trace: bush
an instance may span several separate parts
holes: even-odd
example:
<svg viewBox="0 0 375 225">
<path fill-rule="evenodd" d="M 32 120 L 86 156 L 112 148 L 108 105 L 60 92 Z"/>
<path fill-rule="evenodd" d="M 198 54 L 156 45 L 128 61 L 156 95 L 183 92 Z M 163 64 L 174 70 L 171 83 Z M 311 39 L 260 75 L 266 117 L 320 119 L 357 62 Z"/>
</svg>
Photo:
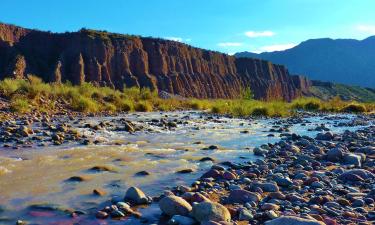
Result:
<svg viewBox="0 0 375 225">
<path fill-rule="evenodd" d="M 322 106 L 321 102 L 319 99 L 313 98 L 299 98 L 294 100 L 293 100 L 291 104 L 291 108 L 300 110 L 315 111 L 319 110 Z"/>
<path fill-rule="evenodd" d="M 138 100 L 140 95 L 140 89 L 138 87 L 134 87 L 128 88 L 124 87 L 123 89 L 123 93 L 126 97 L 127 98 L 134 100 Z"/>
<path fill-rule="evenodd" d="M 24 80 L 20 80 L 7 78 L 1 81 L 0 82 L 0 92 L 4 97 L 8 97 L 9 98 L 19 90 L 21 86 L 22 86 L 27 82 Z"/>
<path fill-rule="evenodd" d="M 121 99 L 121 100 L 115 103 L 116 106 L 118 110 L 124 112 L 128 112 L 133 110 L 133 102 L 129 100 L 125 99 Z"/>
<path fill-rule="evenodd" d="M 308 111 L 316 111 L 320 109 L 321 105 L 319 102 L 312 101 L 310 102 L 309 102 L 304 105 L 304 109 Z"/>
<path fill-rule="evenodd" d="M 24 98 L 17 96 L 13 98 L 12 98 L 10 102 L 10 107 L 11 111 L 19 113 L 26 113 L 31 111 L 31 106 L 28 100 Z"/>
<path fill-rule="evenodd" d="M 351 104 L 344 106 L 341 111 L 343 112 L 354 113 L 363 113 L 367 111 L 365 106 L 364 105 L 351 103 Z"/>
<path fill-rule="evenodd" d="M 134 111 L 143 112 L 148 112 L 153 110 L 153 109 L 152 105 L 149 102 L 143 101 L 141 102 L 136 103 L 134 109 L 136 110 Z"/>
<path fill-rule="evenodd" d="M 80 96 L 77 98 L 72 99 L 72 106 L 71 104 L 72 109 L 81 112 L 98 112 L 99 110 L 99 105 L 94 101 L 90 98 L 82 96 Z"/>
<path fill-rule="evenodd" d="M 104 105 L 104 110 L 110 112 L 116 112 L 117 110 L 117 108 L 114 104 L 108 103 Z"/>
<path fill-rule="evenodd" d="M 270 114 L 268 108 L 262 107 L 257 107 L 253 109 L 251 114 L 254 116 L 269 116 Z"/>
<path fill-rule="evenodd" d="M 197 101 L 192 101 L 189 105 L 190 108 L 196 110 L 202 110 L 203 108 L 203 106 L 201 102 Z"/>
<path fill-rule="evenodd" d="M 240 94 L 240 98 L 244 100 L 250 100 L 254 98 L 253 94 L 250 88 L 251 87 L 246 87 L 248 88 L 243 89 Z"/>
<path fill-rule="evenodd" d="M 211 113 L 219 114 L 223 113 L 223 108 L 222 108 L 218 106 L 213 106 L 211 109 Z"/>
<path fill-rule="evenodd" d="M 145 100 L 149 100 L 157 97 L 158 95 L 157 91 L 152 91 L 148 88 L 142 88 L 140 91 L 140 99 Z"/>
</svg>

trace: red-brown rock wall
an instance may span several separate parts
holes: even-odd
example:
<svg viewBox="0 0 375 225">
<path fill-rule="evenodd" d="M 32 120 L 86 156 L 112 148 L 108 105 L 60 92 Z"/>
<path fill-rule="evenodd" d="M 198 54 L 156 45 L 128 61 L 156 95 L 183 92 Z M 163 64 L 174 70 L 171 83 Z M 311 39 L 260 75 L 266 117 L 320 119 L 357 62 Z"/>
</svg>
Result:
<svg viewBox="0 0 375 225">
<path fill-rule="evenodd" d="M 290 76 L 286 68 L 266 61 L 254 59 L 237 58 L 224 54 L 192 47 L 181 43 L 159 39 L 113 34 L 84 30 L 78 32 L 58 34 L 24 29 L 9 25 L 0 24 L 0 78 L 7 76 L 13 76 L 7 68 L 15 68 L 17 64 L 15 59 L 23 56 L 26 66 L 17 70 L 41 76 L 46 81 L 70 81 L 78 85 L 84 81 L 114 87 L 120 89 L 126 86 L 150 87 L 186 97 L 207 98 L 234 98 L 239 96 L 241 90 L 250 86 L 256 99 L 279 99 L 290 100 L 301 95 L 309 85 L 306 80 Z"/>
</svg>

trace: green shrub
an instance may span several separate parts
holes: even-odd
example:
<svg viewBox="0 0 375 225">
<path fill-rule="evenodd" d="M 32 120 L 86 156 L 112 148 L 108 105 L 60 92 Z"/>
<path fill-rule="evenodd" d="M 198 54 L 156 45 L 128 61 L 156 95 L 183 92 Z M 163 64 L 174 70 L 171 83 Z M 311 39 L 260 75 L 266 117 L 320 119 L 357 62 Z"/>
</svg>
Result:
<svg viewBox="0 0 375 225">
<path fill-rule="evenodd" d="M 221 109 L 219 106 L 214 106 L 211 108 L 211 112 L 216 114 L 220 114 L 223 113 L 222 107 Z"/>
<path fill-rule="evenodd" d="M 90 98 L 82 96 L 80 96 L 77 98 L 72 99 L 72 103 L 71 105 L 72 109 L 81 112 L 98 112 L 99 110 L 99 105 L 94 101 Z"/>
<path fill-rule="evenodd" d="M 125 99 L 121 99 L 121 100 L 116 102 L 115 104 L 118 110 L 124 112 L 128 112 L 133 110 L 133 102 L 129 100 Z"/>
<path fill-rule="evenodd" d="M 240 98 L 244 100 L 250 100 L 254 98 L 253 94 L 250 88 L 251 87 L 246 87 L 248 88 L 243 89 L 240 94 Z"/>
<path fill-rule="evenodd" d="M 21 86 L 22 86 L 28 81 L 22 80 L 20 80 L 7 78 L 1 81 L 0 82 L 0 93 L 5 97 L 9 98 L 19 90 Z"/>
<path fill-rule="evenodd" d="M 152 91 L 148 88 L 145 88 L 145 87 L 141 89 L 140 92 L 140 99 L 145 100 L 149 100 L 157 97 L 158 95 L 157 91 Z"/>
<path fill-rule="evenodd" d="M 140 95 L 140 88 L 136 87 L 132 87 L 130 88 L 124 87 L 123 89 L 123 93 L 126 97 L 127 98 L 135 100 L 138 100 Z"/>
<path fill-rule="evenodd" d="M 104 106 L 104 110 L 107 111 L 112 112 L 116 112 L 117 110 L 117 108 L 114 104 L 110 103 L 106 103 Z"/>
<path fill-rule="evenodd" d="M 357 104 L 351 103 L 351 104 L 344 106 L 341 110 L 342 112 L 355 113 L 363 113 L 367 111 L 365 106 L 361 104 Z"/>
<path fill-rule="evenodd" d="M 253 109 L 251 115 L 256 116 L 269 116 L 270 114 L 268 108 L 262 107 L 257 107 Z"/>
<path fill-rule="evenodd" d="M 19 113 L 26 113 L 31 111 L 31 106 L 28 100 L 22 97 L 16 96 L 12 98 L 10 102 L 10 107 L 11 111 Z"/>
<path fill-rule="evenodd" d="M 319 102 L 311 101 L 309 102 L 304 105 L 304 109 L 308 111 L 316 111 L 320 109 L 321 105 Z"/>
<path fill-rule="evenodd" d="M 201 102 L 197 101 L 192 101 L 189 106 L 191 109 L 198 110 L 202 110 L 203 108 L 203 106 Z"/>
<path fill-rule="evenodd" d="M 142 112 L 148 112 L 153 110 L 153 109 L 152 105 L 149 102 L 143 101 L 136 103 L 134 107 L 135 111 Z"/>
</svg>

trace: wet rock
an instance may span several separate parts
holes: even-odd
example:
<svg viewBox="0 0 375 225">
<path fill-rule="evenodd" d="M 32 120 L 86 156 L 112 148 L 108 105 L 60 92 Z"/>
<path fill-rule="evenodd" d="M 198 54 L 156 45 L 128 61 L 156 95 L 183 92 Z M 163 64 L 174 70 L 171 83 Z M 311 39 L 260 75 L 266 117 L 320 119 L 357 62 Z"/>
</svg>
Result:
<svg viewBox="0 0 375 225">
<path fill-rule="evenodd" d="M 342 174 L 338 177 L 339 179 L 345 182 L 350 181 L 363 181 L 367 179 L 374 179 L 375 177 L 375 175 L 369 171 L 362 169 L 354 169 L 347 171 Z"/>
<path fill-rule="evenodd" d="M 192 207 L 187 201 L 180 197 L 176 196 L 169 196 L 162 198 L 159 202 L 159 206 L 162 212 L 167 215 L 170 216 L 178 215 L 185 216 L 189 215 L 192 209 Z"/>
<path fill-rule="evenodd" d="M 130 122 L 125 121 L 124 124 L 124 130 L 130 133 L 134 133 L 135 131 L 134 127 L 133 126 Z"/>
<path fill-rule="evenodd" d="M 69 210 L 60 206 L 60 205 L 48 203 L 41 203 L 39 204 L 34 204 L 29 206 L 28 208 L 29 210 L 42 211 L 50 211 L 65 212 Z"/>
<path fill-rule="evenodd" d="M 195 172 L 194 171 L 193 169 L 182 169 L 184 170 L 180 170 L 175 173 L 184 174 Z"/>
<path fill-rule="evenodd" d="M 323 183 L 318 181 L 314 181 L 313 184 L 312 182 L 310 186 L 314 188 L 323 188 L 324 186 L 324 184 Z"/>
<path fill-rule="evenodd" d="M 258 148 L 254 148 L 253 151 L 254 155 L 261 156 L 265 156 L 268 152 L 269 151 L 264 149 Z"/>
<path fill-rule="evenodd" d="M 286 145 L 285 148 L 285 150 L 293 153 L 299 153 L 301 151 L 299 147 L 295 145 Z"/>
<path fill-rule="evenodd" d="M 65 180 L 67 182 L 82 182 L 90 180 L 90 178 L 86 176 L 73 176 Z"/>
<path fill-rule="evenodd" d="M 318 133 L 316 137 L 317 140 L 321 140 L 328 141 L 332 140 L 334 137 L 333 133 L 331 132 L 328 132 L 324 133 Z"/>
<path fill-rule="evenodd" d="M 265 225 L 326 225 L 324 222 L 318 221 L 314 219 L 306 219 L 298 217 L 290 216 L 283 216 L 266 222 Z"/>
<path fill-rule="evenodd" d="M 146 176 L 150 175 L 150 173 L 146 171 L 142 171 L 138 172 L 134 175 L 137 176 Z"/>
<path fill-rule="evenodd" d="M 347 164 L 354 165 L 360 167 L 361 165 L 361 156 L 356 154 L 346 154 L 344 157 L 344 163 Z"/>
<path fill-rule="evenodd" d="M 229 195 L 227 199 L 227 202 L 230 203 L 238 203 L 243 204 L 249 202 L 259 202 L 261 198 L 261 196 L 257 193 L 252 192 L 244 190 L 232 190 Z"/>
<path fill-rule="evenodd" d="M 125 201 L 129 201 L 134 204 L 138 205 L 141 204 L 145 204 L 149 203 L 149 201 L 147 197 L 144 193 L 143 191 L 136 187 L 130 187 L 127 191 L 124 198 Z"/>
<path fill-rule="evenodd" d="M 332 162 L 337 162 L 342 160 L 344 156 L 345 152 L 345 150 L 339 147 L 335 147 L 337 148 L 330 149 L 327 153 L 326 155 L 327 159 L 328 160 Z"/>
<path fill-rule="evenodd" d="M 169 225 L 192 225 L 196 224 L 196 221 L 193 219 L 189 217 L 178 215 L 174 215 L 168 222 Z"/>
<path fill-rule="evenodd" d="M 221 177 L 221 173 L 217 170 L 216 169 L 212 169 L 210 170 L 201 176 L 201 178 L 215 178 L 215 179 L 219 177 Z"/>
<path fill-rule="evenodd" d="M 266 203 L 262 205 L 261 208 L 263 210 L 277 210 L 281 207 L 275 204 L 270 203 Z"/>
<path fill-rule="evenodd" d="M 201 149 L 204 150 L 217 150 L 220 148 L 218 146 L 214 145 L 209 145 L 211 146 Z"/>
<path fill-rule="evenodd" d="M 115 172 L 115 170 L 114 169 L 107 166 L 95 166 L 91 168 L 90 167 L 89 171 L 94 172 Z"/>
<path fill-rule="evenodd" d="M 252 187 L 258 187 L 262 189 L 262 191 L 267 192 L 278 192 L 279 190 L 279 186 L 278 188 L 277 184 L 273 183 L 265 183 L 255 182 L 250 185 Z"/>
<path fill-rule="evenodd" d="M 230 222 L 231 219 L 231 215 L 227 208 L 222 205 L 218 203 L 210 202 L 202 202 L 193 206 L 193 208 L 191 214 L 197 221 L 203 223 L 201 222 L 213 221 L 218 222 L 223 221 Z"/>
<path fill-rule="evenodd" d="M 293 183 L 289 177 L 282 177 L 276 176 L 278 177 L 274 178 L 274 180 L 279 186 L 286 187 L 293 185 Z"/>
<path fill-rule="evenodd" d="M 241 208 L 239 211 L 239 220 L 242 221 L 250 221 L 254 219 L 254 217 L 252 213 L 248 210 L 245 208 Z"/>
<path fill-rule="evenodd" d="M 106 192 L 104 190 L 100 189 L 94 189 L 93 192 L 93 194 L 98 196 L 102 196 L 106 195 Z"/>
<path fill-rule="evenodd" d="M 363 207 L 365 204 L 365 202 L 361 199 L 356 199 L 352 204 L 353 207 Z"/>
<path fill-rule="evenodd" d="M 23 125 L 19 127 L 18 132 L 20 135 L 26 137 L 33 134 L 34 133 L 32 129 L 26 126 Z"/>
<path fill-rule="evenodd" d="M 215 160 L 213 158 L 209 157 L 204 157 L 199 160 L 201 162 L 210 161 L 214 162 Z"/>
<path fill-rule="evenodd" d="M 279 217 L 279 216 L 274 210 L 270 210 L 265 212 L 267 217 L 270 219 L 275 219 Z"/>
<path fill-rule="evenodd" d="M 119 210 L 112 210 L 110 214 L 112 216 L 110 217 L 117 218 L 123 217 L 126 215 L 124 213 Z"/>
<path fill-rule="evenodd" d="M 235 174 L 228 171 L 227 171 L 223 173 L 222 177 L 227 180 L 233 180 L 237 178 Z"/>
</svg>

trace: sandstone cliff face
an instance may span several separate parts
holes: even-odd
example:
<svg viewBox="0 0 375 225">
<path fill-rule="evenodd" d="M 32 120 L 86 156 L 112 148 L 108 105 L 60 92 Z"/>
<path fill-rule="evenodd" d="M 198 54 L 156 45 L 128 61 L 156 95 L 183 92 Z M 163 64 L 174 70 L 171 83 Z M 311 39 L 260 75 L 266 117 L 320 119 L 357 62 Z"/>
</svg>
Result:
<svg viewBox="0 0 375 225">
<path fill-rule="evenodd" d="M 286 68 L 263 60 L 238 58 L 216 52 L 195 48 L 181 43 L 159 39 L 113 34 L 87 30 L 82 30 L 78 32 L 58 34 L 25 29 L 8 25 L 0 25 L 0 78 L 11 76 L 20 78 L 29 73 L 38 75 L 46 81 L 55 82 L 63 82 L 68 80 L 76 84 L 87 82 L 119 88 L 135 86 L 142 87 L 148 87 L 187 97 L 208 98 L 237 98 L 242 89 L 250 86 L 256 98 L 265 100 L 274 99 L 290 100 L 299 96 L 308 89 L 309 83 L 301 76 L 290 76 Z"/>
</svg>

